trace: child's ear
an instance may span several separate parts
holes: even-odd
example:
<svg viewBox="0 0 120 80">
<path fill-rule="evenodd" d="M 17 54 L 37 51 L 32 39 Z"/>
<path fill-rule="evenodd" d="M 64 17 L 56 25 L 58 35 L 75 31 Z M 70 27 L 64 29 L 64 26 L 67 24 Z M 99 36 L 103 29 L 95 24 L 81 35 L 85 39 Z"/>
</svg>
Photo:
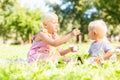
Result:
<svg viewBox="0 0 120 80">
<path fill-rule="evenodd" d="M 97 35 L 97 31 L 95 29 L 93 32 L 94 35 Z"/>
<path fill-rule="evenodd" d="M 44 28 L 47 28 L 47 23 L 44 22 L 43 24 Z"/>
<path fill-rule="evenodd" d="M 48 26 L 47 25 L 44 21 L 43 24 L 44 26 Z"/>
</svg>

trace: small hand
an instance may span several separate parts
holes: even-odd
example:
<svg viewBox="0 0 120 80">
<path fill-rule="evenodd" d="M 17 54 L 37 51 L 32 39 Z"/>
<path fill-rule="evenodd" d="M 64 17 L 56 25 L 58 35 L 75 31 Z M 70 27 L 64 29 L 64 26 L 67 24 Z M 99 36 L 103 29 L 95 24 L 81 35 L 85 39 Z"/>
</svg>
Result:
<svg viewBox="0 0 120 80">
<path fill-rule="evenodd" d="M 99 56 L 95 58 L 93 62 L 95 62 L 99 64 L 101 63 L 102 58 Z"/>
<path fill-rule="evenodd" d="M 120 49 L 120 46 L 115 47 L 118 49 Z"/>
<path fill-rule="evenodd" d="M 71 46 L 68 48 L 72 51 L 70 52 L 76 52 L 80 49 L 79 48 L 78 46 Z"/>
<path fill-rule="evenodd" d="M 76 29 L 75 28 L 72 32 L 73 35 L 75 36 L 80 34 L 80 30 Z"/>
</svg>

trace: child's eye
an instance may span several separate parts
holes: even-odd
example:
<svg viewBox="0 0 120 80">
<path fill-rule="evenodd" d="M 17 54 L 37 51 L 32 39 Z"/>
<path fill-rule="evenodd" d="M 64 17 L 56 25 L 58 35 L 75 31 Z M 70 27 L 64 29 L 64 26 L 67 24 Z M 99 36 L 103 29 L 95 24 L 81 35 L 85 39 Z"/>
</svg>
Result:
<svg viewBox="0 0 120 80">
<path fill-rule="evenodd" d="M 53 24 L 58 24 L 58 22 L 53 22 Z"/>
</svg>

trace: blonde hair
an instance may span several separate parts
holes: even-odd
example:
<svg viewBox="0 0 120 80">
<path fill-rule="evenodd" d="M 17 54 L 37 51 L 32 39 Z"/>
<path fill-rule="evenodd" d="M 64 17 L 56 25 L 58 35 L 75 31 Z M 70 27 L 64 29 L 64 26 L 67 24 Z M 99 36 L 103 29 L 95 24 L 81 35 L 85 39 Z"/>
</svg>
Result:
<svg viewBox="0 0 120 80">
<path fill-rule="evenodd" d="M 58 20 L 58 16 L 54 13 L 52 12 L 48 12 L 42 15 L 42 20 L 41 18 L 42 22 L 46 22 L 52 19 L 53 18 L 57 18 Z"/>
<path fill-rule="evenodd" d="M 93 30 L 98 28 L 103 30 L 104 31 L 104 35 L 106 35 L 107 31 L 107 26 L 103 20 L 96 20 L 91 22 L 90 22 L 88 26 L 89 28 Z"/>
<path fill-rule="evenodd" d="M 47 12 L 43 14 L 41 18 L 41 27 L 44 29 L 43 23 L 45 23 L 49 21 L 54 18 L 58 19 L 58 17 L 55 13 L 51 12 Z"/>
</svg>

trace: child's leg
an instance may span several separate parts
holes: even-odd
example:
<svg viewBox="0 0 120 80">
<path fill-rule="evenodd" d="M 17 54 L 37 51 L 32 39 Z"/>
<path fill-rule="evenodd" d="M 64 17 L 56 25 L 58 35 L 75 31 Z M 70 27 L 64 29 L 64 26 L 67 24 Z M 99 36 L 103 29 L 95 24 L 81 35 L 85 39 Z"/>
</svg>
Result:
<svg viewBox="0 0 120 80">
<path fill-rule="evenodd" d="M 48 57 L 49 59 L 49 54 L 41 53 L 40 52 L 37 56 L 37 61 L 43 62 L 47 62 Z"/>
<path fill-rule="evenodd" d="M 60 55 L 56 54 L 50 54 L 47 60 L 48 62 L 52 61 L 51 62 L 57 63 L 60 58 Z"/>
<path fill-rule="evenodd" d="M 76 64 L 77 62 L 77 58 L 70 58 L 66 57 L 68 58 L 63 58 L 63 61 L 67 63 L 69 63 Z"/>
<path fill-rule="evenodd" d="M 55 54 L 50 54 L 41 53 L 37 54 L 32 55 L 32 57 L 30 59 L 31 62 L 37 61 L 42 62 L 58 62 L 58 61 L 60 57 L 59 55 Z"/>
<path fill-rule="evenodd" d="M 96 57 L 92 57 L 88 59 L 85 61 L 85 63 L 90 64 L 94 62 L 94 58 Z"/>
</svg>

